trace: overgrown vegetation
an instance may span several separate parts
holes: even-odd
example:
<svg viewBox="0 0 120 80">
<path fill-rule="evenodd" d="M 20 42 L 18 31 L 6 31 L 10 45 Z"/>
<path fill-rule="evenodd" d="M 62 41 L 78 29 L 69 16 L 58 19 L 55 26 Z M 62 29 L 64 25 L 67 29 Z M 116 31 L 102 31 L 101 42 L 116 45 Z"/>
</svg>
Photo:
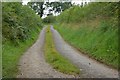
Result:
<svg viewBox="0 0 120 80">
<path fill-rule="evenodd" d="M 24 41 L 30 38 L 31 38 L 31 32 L 33 31 L 37 31 L 39 27 L 40 29 L 41 25 L 41 18 L 40 20 L 39 16 L 36 15 L 34 11 L 29 8 L 29 6 L 22 6 L 22 3 L 16 3 L 13 2 L 9 3 L 3 3 L 2 6 L 2 25 L 3 23 L 2 28 L 2 35 L 3 43 L 8 40 L 14 41 L 12 42 L 17 45 L 18 43 L 19 45 L 19 41 Z"/>
<path fill-rule="evenodd" d="M 30 6 L 23 6 L 22 3 L 18 2 L 10 2 L 4 3 L 3 1 L 2 6 L 2 43 L 3 41 L 2 46 L 2 63 L 3 71 L 2 69 L 3 75 L 3 77 L 6 78 L 12 78 L 16 77 L 18 70 L 18 64 L 21 56 L 24 52 L 25 51 L 26 51 L 29 46 L 30 48 L 30 44 L 31 46 L 37 38 L 37 36 L 39 32 L 42 27 L 41 20 L 39 17 L 40 16 L 37 16 L 33 10 L 28 7 Z"/>
<path fill-rule="evenodd" d="M 65 11 L 59 16 L 58 16 L 57 20 L 59 21 L 57 22 L 64 22 L 69 23 L 73 22 L 75 23 L 79 23 L 83 21 L 87 21 L 98 18 L 103 19 L 108 19 L 113 18 L 113 20 L 116 24 L 118 22 L 115 22 L 118 16 L 118 9 L 119 11 L 118 6 L 119 3 L 115 2 L 108 3 L 108 2 L 101 3 L 99 2 L 94 2 L 92 3 L 88 3 L 90 4 L 83 6 L 85 7 L 74 6 L 69 9 L 68 9 Z"/>
<path fill-rule="evenodd" d="M 53 67 L 54 68 L 61 72 L 68 74 L 72 74 L 75 75 L 79 74 L 79 72 L 80 70 L 75 66 L 67 59 L 65 58 L 56 51 L 55 46 L 53 42 L 52 36 L 51 32 L 49 28 L 47 28 L 46 33 L 46 37 L 45 52 L 45 57 L 46 61 L 52 65 Z"/>
<path fill-rule="evenodd" d="M 57 18 L 58 24 L 54 24 L 55 28 L 59 31 L 66 41 L 67 41 L 75 47 L 79 49 L 81 51 L 88 54 L 90 56 L 95 58 L 95 59 L 105 63 L 105 64 L 110 65 L 116 68 L 118 68 L 118 31 L 118 3 L 110 3 L 104 2 L 106 3 L 91 3 L 83 7 L 75 6 L 65 11 L 59 16 Z"/>
</svg>

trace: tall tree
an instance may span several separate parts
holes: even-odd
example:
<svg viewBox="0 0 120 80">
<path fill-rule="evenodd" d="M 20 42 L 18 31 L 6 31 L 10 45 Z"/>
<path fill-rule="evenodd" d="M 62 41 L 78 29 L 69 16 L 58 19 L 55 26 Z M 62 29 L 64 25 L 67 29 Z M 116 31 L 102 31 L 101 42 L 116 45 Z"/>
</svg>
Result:
<svg viewBox="0 0 120 80">
<path fill-rule="evenodd" d="M 28 4 L 34 11 L 35 9 L 36 14 L 37 12 L 39 16 L 40 15 L 41 18 L 43 16 L 43 12 L 45 8 L 43 6 L 44 2 L 29 2 Z"/>
<path fill-rule="evenodd" d="M 72 6 L 71 2 L 52 2 L 48 4 L 52 7 L 53 7 L 53 9 L 54 11 L 59 13 L 60 12 L 65 10 L 71 7 Z"/>
<path fill-rule="evenodd" d="M 41 18 L 44 14 L 44 10 L 48 8 L 48 7 L 52 7 L 52 9 L 50 9 L 49 8 L 48 13 L 49 11 L 48 16 L 49 14 L 52 15 L 52 11 L 56 12 L 54 13 L 59 13 L 71 7 L 72 6 L 71 2 L 65 2 L 59 1 L 61 2 L 30 2 L 27 4 L 31 6 L 30 7 L 34 10 L 35 10 L 36 14 L 37 12 L 39 16 L 40 15 Z M 43 5 L 44 5 L 44 6 L 43 7 Z M 45 6 L 47 7 L 44 7 Z"/>
</svg>

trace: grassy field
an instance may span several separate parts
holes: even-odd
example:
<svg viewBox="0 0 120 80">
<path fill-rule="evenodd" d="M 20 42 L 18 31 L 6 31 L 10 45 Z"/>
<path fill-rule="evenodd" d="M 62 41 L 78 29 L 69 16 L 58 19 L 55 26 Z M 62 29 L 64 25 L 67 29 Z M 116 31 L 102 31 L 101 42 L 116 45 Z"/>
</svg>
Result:
<svg viewBox="0 0 120 80">
<path fill-rule="evenodd" d="M 84 22 L 80 24 L 75 24 L 77 23 L 73 24 L 74 23 L 68 24 L 64 23 L 62 24 L 54 24 L 55 28 L 58 30 L 65 40 L 78 49 L 83 52 L 94 58 L 99 61 L 104 63 L 108 65 L 110 65 L 115 68 L 119 67 L 118 66 L 118 28 L 116 27 L 112 27 L 111 25 L 112 23 L 106 21 L 106 22 L 101 21 L 103 20 L 99 20 L 95 19 L 90 22 Z"/>
<path fill-rule="evenodd" d="M 2 63 L 3 71 L 2 69 L 3 76 L 2 74 L 3 78 L 15 78 L 18 72 L 18 65 L 20 58 L 27 49 L 36 41 L 37 37 L 36 34 L 37 36 L 39 32 L 32 32 L 32 38 L 29 38 L 31 39 L 24 41 L 26 42 L 21 42 L 20 41 L 19 46 L 12 45 L 14 44 L 9 41 L 5 42 L 2 46 Z"/>
<path fill-rule="evenodd" d="M 63 73 L 75 75 L 79 74 L 79 69 L 75 66 L 72 64 L 71 63 L 68 59 L 65 58 L 56 51 L 55 46 L 53 42 L 52 36 L 51 32 L 49 28 L 47 28 L 46 33 L 46 37 L 45 52 L 45 57 L 46 61 L 52 65 L 54 69 L 56 69 L 61 72 Z"/>
</svg>

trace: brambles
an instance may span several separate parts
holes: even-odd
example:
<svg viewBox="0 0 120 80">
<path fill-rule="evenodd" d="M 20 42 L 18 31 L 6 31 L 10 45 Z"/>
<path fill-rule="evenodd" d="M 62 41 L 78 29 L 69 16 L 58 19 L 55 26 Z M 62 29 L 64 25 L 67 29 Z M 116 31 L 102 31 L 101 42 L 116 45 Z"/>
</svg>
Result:
<svg viewBox="0 0 120 80">
<path fill-rule="evenodd" d="M 17 46 L 19 43 L 19 41 L 24 41 L 30 38 L 31 38 L 31 34 L 32 30 L 38 31 L 38 28 L 42 27 L 42 23 L 40 17 L 39 19 L 39 15 L 38 17 L 33 10 L 32 10 L 27 6 L 23 6 L 21 3 L 17 2 L 16 3 L 12 2 L 6 2 L 8 3 L 3 3 L 2 8 L 3 12 L 2 17 L 2 25 L 3 23 L 2 29 L 3 43 L 7 40 L 9 40 L 16 44 Z"/>
</svg>

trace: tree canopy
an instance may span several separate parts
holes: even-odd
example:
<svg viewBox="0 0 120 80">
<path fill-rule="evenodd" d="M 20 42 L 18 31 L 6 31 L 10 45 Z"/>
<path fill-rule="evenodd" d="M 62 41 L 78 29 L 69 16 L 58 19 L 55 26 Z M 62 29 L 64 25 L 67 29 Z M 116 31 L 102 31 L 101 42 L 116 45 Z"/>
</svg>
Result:
<svg viewBox="0 0 120 80">
<path fill-rule="evenodd" d="M 50 12 L 46 15 L 53 15 L 52 12 L 53 10 L 55 13 L 59 13 L 71 7 L 72 6 L 71 2 L 64 2 L 60 1 L 62 2 L 29 2 L 28 4 L 34 11 L 35 9 L 36 14 L 37 12 L 38 14 L 41 18 L 44 14 L 44 10 L 49 8 L 50 7 L 52 8 L 47 11 Z"/>
</svg>

